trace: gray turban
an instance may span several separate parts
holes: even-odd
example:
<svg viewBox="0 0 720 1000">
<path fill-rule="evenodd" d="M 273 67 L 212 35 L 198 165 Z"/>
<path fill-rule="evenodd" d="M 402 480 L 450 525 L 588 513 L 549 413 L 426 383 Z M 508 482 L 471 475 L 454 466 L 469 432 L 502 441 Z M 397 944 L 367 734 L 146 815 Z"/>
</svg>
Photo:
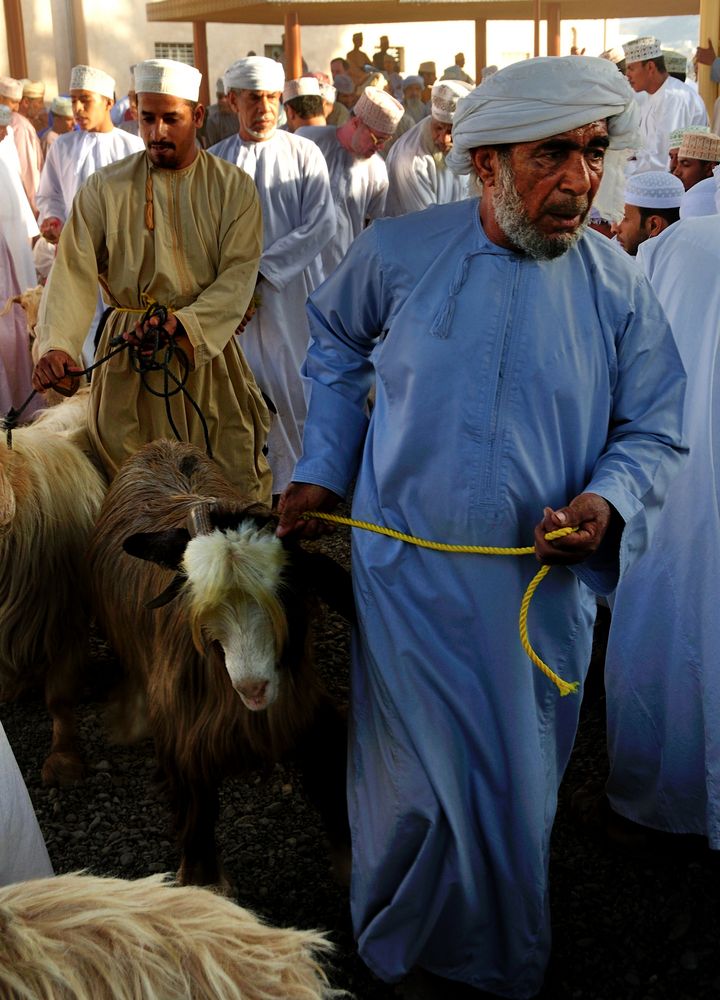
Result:
<svg viewBox="0 0 720 1000">
<path fill-rule="evenodd" d="M 515 63 L 491 76 L 470 94 L 459 101 L 453 124 L 453 147 L 445 162 L 457 174 L 471 173 L 472 165 L 469 151 L 479 146 L 536 141 L 607 118 L 611 149 L 637 148 L 639 141 L 638 132 L 639 110 L 630 85 L 611 61 L 594 57 L 567 56 L 563 57 L 542 57 Z"/>
</svg>

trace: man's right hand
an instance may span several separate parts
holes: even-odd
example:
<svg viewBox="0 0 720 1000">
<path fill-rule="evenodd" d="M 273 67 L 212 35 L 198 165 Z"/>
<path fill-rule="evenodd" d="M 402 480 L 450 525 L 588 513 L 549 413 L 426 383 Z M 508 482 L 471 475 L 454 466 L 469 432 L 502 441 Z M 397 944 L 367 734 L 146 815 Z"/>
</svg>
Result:
<svg viewBox="0 0 720 1000">
<path fill-rule="evenodd" d="M 278 510 L 280 517 L 276 535 L 282 537 L 291 533 L 301 537 L 312 538 L 334 529 L 326 522 L 316 519 L 305 519 L 300 516 L 304 513 L 312 510 L 331 512 L 342 498 L 327 488 L 312 484 L 290 482 L 282 494 L 278 504 Z"/>
<path fill-rule="evenodd" d="M 697 64 L 712 65 L 716 58 L 716 53 L 711 39 L 708 39 L 708 47 L 703 47 L 699 46 L 696 51 L 693 61 Z"/>
<path fill-rule="evenodd" d="M 51 244 L 56 244 L 58 243 L 63 225 L 62 221 L 56 217 L 47 217 L 42 223 L 40 227 L 41 234 L 46 241 Z"/>
<path fill-rule="evenodd" d="M 52 388 L 68 396 L 73 395 L 79 385 L 78 375 L 83 371 L 71 356 L 62 350 L 51 350 L 40 358 L 33 371 L 32 384 L 35 390 L 42 393 Z"/>
</svg>

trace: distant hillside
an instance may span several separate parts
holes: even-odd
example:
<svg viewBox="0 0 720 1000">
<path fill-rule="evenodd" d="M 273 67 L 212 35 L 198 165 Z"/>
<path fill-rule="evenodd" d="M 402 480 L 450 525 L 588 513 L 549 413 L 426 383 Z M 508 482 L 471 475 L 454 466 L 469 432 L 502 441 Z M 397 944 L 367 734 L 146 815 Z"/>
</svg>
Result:
<svg viewBox="0 0 720 1000">
<path fill-rule="evenodd" d="M 619 29 L 624 42 L 631 38 L 649 35 L 657 37 L 662 43 L 664 47 L 687 52 L 694 51 L 698 43 L 699 21 L 699 15 L 687 15 L 656 18 L 641 18 L 629 20 L 620 20 Z M 702 44 L 707 44 L 705 39 Z"/>
</svg>

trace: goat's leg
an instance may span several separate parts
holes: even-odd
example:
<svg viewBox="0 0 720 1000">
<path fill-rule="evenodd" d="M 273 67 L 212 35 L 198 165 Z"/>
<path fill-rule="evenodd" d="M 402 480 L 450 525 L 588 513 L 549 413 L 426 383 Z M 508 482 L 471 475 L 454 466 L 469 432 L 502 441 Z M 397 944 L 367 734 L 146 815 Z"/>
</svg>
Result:
<svg viewBox="0 0 720 1000">
<path fill-rule="evenodd" d="M 348 884 L 350 873 L 350 834 L 347 811 L 346 786 L 347 742 L 347 723 L 345 714 L 327 697 L 322 700 L 312 725 L 298 742 L 296 754 L 307 796 L 320 813 L 330 845 L 330 857 L 336 879 L 342 884 Z"/>
<path fill-rule="evenodd" d="M 85 654 L 74 645 L 57 652 L 49 667 L 45 682 L 45 699 L 47 708 L 52 720 L 52 739 L 50 752 L 42 767 L 41 776 L 44 785 L 66 787 L 85 777 L 85 767 L 79 750 L 76 723 L 76 709 Z"/>
<path fill-rule="evenodd" d="M 183 885 L 216 886 L 227 893 L 231 886 L 218 856 L 216 840 L 216 827 L 219 811 L 219 785 L 205 777 L 193 780 L 180 773 L 174 765 L 161 765 L 169 798 L 181 860 L 177 880 Z"/>
</svg>

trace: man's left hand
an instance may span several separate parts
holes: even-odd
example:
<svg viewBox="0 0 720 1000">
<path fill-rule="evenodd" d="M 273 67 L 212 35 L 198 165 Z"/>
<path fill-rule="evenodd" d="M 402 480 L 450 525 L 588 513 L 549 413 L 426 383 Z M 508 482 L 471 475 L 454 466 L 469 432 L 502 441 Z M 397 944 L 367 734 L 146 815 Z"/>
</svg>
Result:
<svg viewBox="0 0 720 1000">
<path fill-rule="evenodd" d="M 605 499 L 595 493 L 583 493 L 572 500 L 569 505 L 556 511 L 548 507 L 544 508 L 544 517 L 535 530 L 535 550 L 537 559 L 543 564 L 573 564 L 581 561 L 597 550 L 610 524 L 613 509 Z M 576 527 L 578 530 L 571 534 L 549 541 L 544 538 L 545 534 L 564 527 Z"/>
<path fill-rule="evenodd" d="M 133 330 L 124 333 L 123 337 L 131 346 L 140 348 L 142 354 L 153 354 L 154 336 L 158 327 L 162 326 L 167 336 L 161 336 L 161 343 L 173 338 L 177 332 L 178 322 L 176 317 L 170 313 L 162 324 L 160 315 L 153 315 L 144 322 L 138 321 L 135 325 Z"/>
</svg>

